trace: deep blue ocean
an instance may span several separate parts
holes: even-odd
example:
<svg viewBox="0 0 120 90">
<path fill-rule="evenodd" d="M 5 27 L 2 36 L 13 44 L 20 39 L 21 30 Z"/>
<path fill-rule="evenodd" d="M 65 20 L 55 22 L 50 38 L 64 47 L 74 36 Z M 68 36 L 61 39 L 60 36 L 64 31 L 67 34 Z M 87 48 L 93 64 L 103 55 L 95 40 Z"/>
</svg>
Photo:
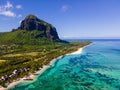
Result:
<svg viewBox="0 0 120 90">
<path fill-rule="evenodd" d="M 93 43 L 83 49 L 83 54 L 65 56 L 62 58 L 58 60 L 44 72 L 35 79 L 34 81 L 30 82 L 23 82 L 19 84 L 11 89 L 9 90 L 120 90 L 120 40 L 91 40 Z"/>
</svg>

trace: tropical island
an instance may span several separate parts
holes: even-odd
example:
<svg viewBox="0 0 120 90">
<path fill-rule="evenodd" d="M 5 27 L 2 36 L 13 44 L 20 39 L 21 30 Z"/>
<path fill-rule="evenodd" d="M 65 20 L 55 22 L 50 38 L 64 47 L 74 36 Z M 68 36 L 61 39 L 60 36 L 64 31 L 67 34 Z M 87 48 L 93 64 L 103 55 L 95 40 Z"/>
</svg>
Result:
<svg viewBox="0 0 120 90">
<path fill-rule="evenodd" d="M 55 27 L 52 25 L 40 19 L 33 15 L 29 15 L 25 17 L 25 18 L 21 23 L 21 24 L 17 29 L 13 29 L 11 32 L 1 32 L 0 35 L 0 86 L 6 88 L 13 82 L 17 80 L 18 82 L 20 78 L 26 77 L 26 78 L 26 79 L 31 80 L 31 78 L 28 78 L 27 77 L 34 73 L 35 75 L 36 71 L 41 71 L 45 65 L 47 65 L 49 66 L 51 61 L 60 56 L 63 56 L 69 53 L 71 53 L 78 50 L 78 49 L 90 44 L 92 42 L 70 42 L 62 40 L 59 37 Z"/>
</svg>

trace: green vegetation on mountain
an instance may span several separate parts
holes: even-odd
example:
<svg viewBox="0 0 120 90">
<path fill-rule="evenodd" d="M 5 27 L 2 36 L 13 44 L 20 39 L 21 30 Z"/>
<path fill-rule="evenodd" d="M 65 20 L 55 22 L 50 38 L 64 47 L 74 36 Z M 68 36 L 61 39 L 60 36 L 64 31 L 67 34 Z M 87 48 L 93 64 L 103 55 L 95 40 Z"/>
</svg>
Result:
<svg viewBox="0 0 120 90">
<path fill-rule="evenodd" d="M 34 44 L 38 45 L 39 43 L 39 45 L 43 44 L 52 43 L 48 38 L 44 37 L 44 35 L 43 31 L 34 30 L 32 31 L 20 30 L 16 30 L 18 31 L 10 32 L 0 33 L 0 43 L 1 45 L 5 44 L 9 44 L 7 45 L 12 44 L 21 44 L 21 45 L 25 44 L 32 45 L 30 44 L 36 45 Z"/>
<path fill-rule="evenodd" d="M 47 65 L 53 59 L 58 57 L 59 56 L 67 54 L 77 50 L 77 49 L 86 45 L 90 44 L 90 42 L 67 42 L 60 40 L 56 31 L 55 27 L 54 27 L 50 24 L 44 21 L 39 19 L 33 15 L 28 15 L 21 23 L 20 27 L 17 29 L 12 30 L 12 32 L 8 32 L 0 33 L 0 85 L 5 86 L 3 87 L 8 86 L 8 83 L 12 82 L 12 81 L 29 74 L 32 73 L 33 73 L 43 67 L 43 65 Z"/>
</svg>

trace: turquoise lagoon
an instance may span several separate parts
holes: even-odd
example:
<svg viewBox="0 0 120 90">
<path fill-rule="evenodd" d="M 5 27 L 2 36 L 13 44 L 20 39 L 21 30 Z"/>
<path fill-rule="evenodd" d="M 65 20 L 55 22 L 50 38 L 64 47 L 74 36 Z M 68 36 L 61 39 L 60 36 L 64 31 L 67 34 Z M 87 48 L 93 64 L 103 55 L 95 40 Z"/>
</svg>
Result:
<svg viewBox="0 0 120 90">
<path fill-rule="evenodd" d="M 35 79 L 34 81 L 30 82 L 23 82 L 17 85 L 11 89 L 9 90 L 120 90 L 120 41 L 93 41 L 93 44 L 84 48 L 82 54 L 75 55 L 71 55 L 65 56 L 60 59 L 59 59 L 51 66 Z"/>
</svg>

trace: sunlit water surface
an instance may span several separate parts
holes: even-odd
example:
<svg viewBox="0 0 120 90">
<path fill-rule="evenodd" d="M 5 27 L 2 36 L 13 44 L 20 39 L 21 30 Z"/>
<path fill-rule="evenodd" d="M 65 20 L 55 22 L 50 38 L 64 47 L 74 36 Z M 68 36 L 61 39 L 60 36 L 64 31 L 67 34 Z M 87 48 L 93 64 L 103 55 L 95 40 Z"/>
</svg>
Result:
<svg viewBox="0 0 120 90">
<path fill-rule="evenodd" d="M 37 79 L 32 82 L 24 82 L 19 84 L 11 89 L 9 90 L 120 90 L 120 41 L 94 41 L 92 45 L 89 46 L 84 48 L 82 54 L 65 56 L 54 63 L 54 65 L 49 68 L 43 73 L 36 78 Z"/>
</svg>

